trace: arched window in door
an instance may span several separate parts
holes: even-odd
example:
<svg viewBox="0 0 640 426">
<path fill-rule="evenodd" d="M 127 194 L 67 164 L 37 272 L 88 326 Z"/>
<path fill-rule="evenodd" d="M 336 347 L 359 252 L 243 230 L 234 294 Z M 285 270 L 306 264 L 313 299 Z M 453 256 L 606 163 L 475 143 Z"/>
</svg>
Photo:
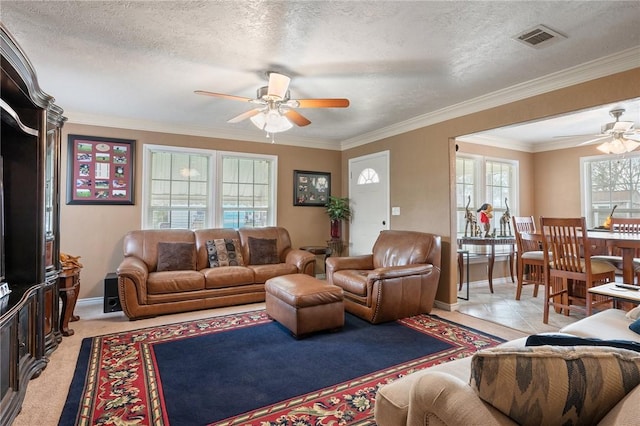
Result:
<svg viewBox="0 0 640 426">
<path fill-rule="evenodd" d="M 357 182 L 358 185 L 364 185 L 376 183 L 379 183 L 380 181 L 378 173 L 372 168 L 365 168 L 358 177 Z"/>
</svg>

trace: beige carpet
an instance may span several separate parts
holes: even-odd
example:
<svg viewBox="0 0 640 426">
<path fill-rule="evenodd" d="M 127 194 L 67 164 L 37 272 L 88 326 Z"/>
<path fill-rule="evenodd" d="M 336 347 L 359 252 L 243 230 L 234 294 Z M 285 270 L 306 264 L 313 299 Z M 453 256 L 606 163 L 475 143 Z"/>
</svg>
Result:
<svg viewBox="0 0 640 426">
<path fill-rule="evenodd" d="M 81 317 L 80 321 L 69 324 L 75 332 L 73 336 L 65 337 L 59 347 L 51 356 L 48 366 L 39 377 L 29 382 L 22 410 L 14 422 L 14 426 L 49 426 L 57 425 L 72 378 L 82 339 L 110 333 L 215 316 L 260 309 L 264 309 L 264 303 L 171 315 L 130 322 L 121 312 L 106 314 L 102 313 L 102 302 L 89 304 L 80 304 L 74 312 Z M 525 336 L 522 332 L 456 312 L 451 312 L 435 309 L 431 313 L 441 317 L 497 336 L 509 340 Z"/>
</svg>

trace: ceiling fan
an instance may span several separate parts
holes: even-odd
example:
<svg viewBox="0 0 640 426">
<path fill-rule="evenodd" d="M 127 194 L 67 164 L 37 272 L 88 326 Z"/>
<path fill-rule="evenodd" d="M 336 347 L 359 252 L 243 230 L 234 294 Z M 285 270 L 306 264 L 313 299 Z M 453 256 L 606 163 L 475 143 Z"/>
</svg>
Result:
<svg viewBox="0 0 640 426">
<path fill-rule="evenodd" d="M 193 92 L 197 94 L 257 104 L 257 107 L 230 119 L 228 123 L 237 123 L 249 118 L 260 129 L 266 131 L 267 135 L 288 130 L 295 124 L 302 127 L 308 125 L 312 122 L 294 109 L 299 108 L 344 108 L 349 106 L 349 100 L 342 98 L 314 99 L 291 99 L 289 91 L 290 77 L 276 72 L 267 72 L 268 80 L 268 85 L 258 88 L 256 99 L 200 90 Z"/>
<path fill-rule="evenodd" d="M 611 116 L 615 118 L 614 122 L 607 123 L 602 126 L 601 133 L 595 137 L 581 143 L 578 146 L 590 144 L 607 139 L 597 149 L 605 153 L 621 154 L 627 152 L 631 152 L 640 146 L 640 142 L 635 141 L 636 137 L 640 137 L 640 130 L 634 128 L 634 121 L 620 121 L 620 117 L 624 114 L 625 108 L 615 108 L 609 112 Z"/>
</svg>

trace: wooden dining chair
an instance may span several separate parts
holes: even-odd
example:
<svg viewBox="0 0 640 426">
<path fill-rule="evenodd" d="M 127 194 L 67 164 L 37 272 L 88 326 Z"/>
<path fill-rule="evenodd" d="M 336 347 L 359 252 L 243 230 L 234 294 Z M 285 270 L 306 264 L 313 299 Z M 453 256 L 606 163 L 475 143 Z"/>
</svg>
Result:
<svg viewBox="0 0 640 426">
<path fill-rule="evenodd" d="M 640 218 L 631 218 L 611 217 L 609 230 L 612 232 L 629 233 L 635 233 L 640 234 Z M 623 260 L 621 254 L 614 247 L 608 254 L 604 255 L 592 256 L 592 259 L 609 262 L 616 268 L 616 273 L 621 275 L 623 267 Z M 640 285 L 640 249 L 637 249 L 634 256 L 633 265 L 638 285 Z"/>
<path fill-rule="evenodd" d="M 540 235 L 536 233 L 536 226 L 533 216 L 512 216 L 513 227 L 516 239 L 517 253 L 517 265 L 516 269 L 517 279 L 516 300 L 520 300 L 522 291 L 524 285 L 534 285 L 533 296 L 537 298 L 539 286 L 544 284 L 544 256 L 541 247 L 541 240 Z"/>
<path fill-rule="evenodd" d="M 547 325 L 549 314 L 549 306 L 563 309 L 565 315 L 569 315 L 571 309 L 586 310 L 586 315 L 590 315 L 593 307 L 611 303 L 611 299 L 594 295 L 592 303 L 587 303 L 587 292 L 589 288 L 615 280 L 615 268 L 610 263 L 591 259 L 591 248 L 588 238 L 585 218 L 552 218 L 540 217 L 543 247 L 545 276 L 545 295 L 543 321 Z"/>
</svg>

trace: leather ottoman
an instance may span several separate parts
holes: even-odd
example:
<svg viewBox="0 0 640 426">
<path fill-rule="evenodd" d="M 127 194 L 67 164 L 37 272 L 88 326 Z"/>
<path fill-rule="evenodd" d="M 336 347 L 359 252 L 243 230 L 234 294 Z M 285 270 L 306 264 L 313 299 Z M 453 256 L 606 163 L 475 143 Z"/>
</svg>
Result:
<svg viewBox="0 0 640 426">
<path fill-rule="evenodd" d="M 305 274 L 292 274 L 268 279 L 265 284 L 266 297 L 266 310 L 268 315 L 290 330 L 296 338 L 300 338 L 311 333 L 326 330 L 335 330 L 344 326 L 344 317 L 343 291 L 340 287 L 329 284 Z"/>
</svg>

